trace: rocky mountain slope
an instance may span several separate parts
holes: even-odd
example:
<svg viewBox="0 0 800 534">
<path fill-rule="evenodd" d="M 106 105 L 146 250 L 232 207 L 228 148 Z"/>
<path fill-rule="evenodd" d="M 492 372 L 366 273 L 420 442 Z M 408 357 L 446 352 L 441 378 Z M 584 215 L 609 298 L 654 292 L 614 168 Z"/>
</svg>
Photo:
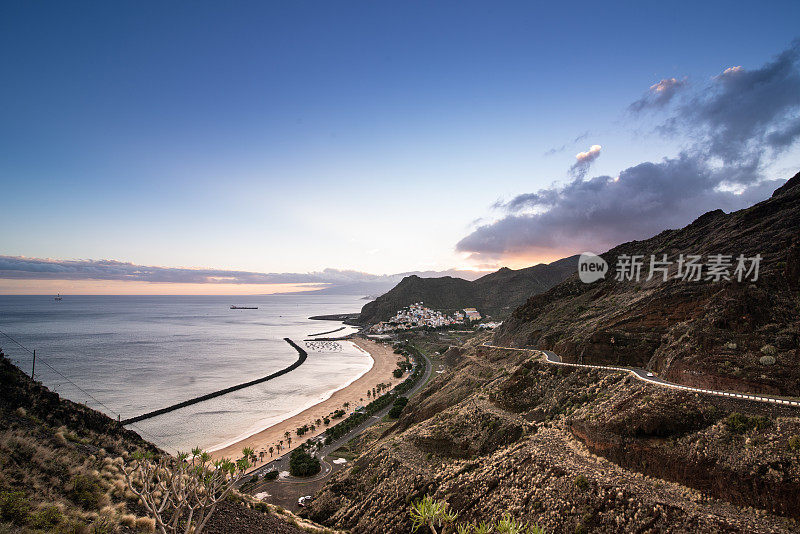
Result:
<svg viewBox="0 0 800 534">
<path fill-rule="evenodd" d="M 531 296 L 543 292 L 557 284 L 576 271 L 578 256 L 573 256 L 559 260 L 550 264 L 541 264 L 518 270 L 504 268 L 472 281 L 452 277 L 422 278 L 416 275 L 405 277 L 395 288 L 363 306 L 359 319 L 360 324 L 370 324 L 389 319 L 400 309 L 416 302 L 421 301 L 433 309 L 442 310 L 455 310 L 467 307 L 475 307 L 484 315 L 488 314 L 497 317 L 504 317 Z"/>
<path fill-rule="evenodd" d="M 575 360 L 643 365 L 683 382 L 793 393 L 797 383 L 798 259 L 800 177 L 795 177 L 766 201 L 739 213 L 711 212 L 683 230 L 667 231 L 647 241 L 622 245 L 602 256 L 612 265 L 619 254 L 727 253 L 764 256 L 760 280 L 752 284 L 631 283 L 608 280 L 584 285 L 575 276 L 520 306 L 497 335 L 483 334 L 442 356 L 452 367 L 432 380 L 409 404 L 397 423 L 386 423 L 361 441 L 357 460 L 331 478 L 305 513 L 316 521 L 357 533 L 410 531 L 409 505 L 425 494 L 446 501 L 465 523 L 495 519 L 505 512 L 555 532 L 795 532 L 800 528 L 800 409 L 676 391 L 641 382 L 622 372 L 563 368 L 547 364 L 532 353 L 484 347 L 486 340 L 505 346 L 539 345 Z"/>
<path fill-rule="evenodd" d="M 774 192 L 772 197 L 752 207 L 729 214 L 718 211 L 706 213 L 684 229 L 665 231 L 650 239 L 626 243 L 602 254 L 612 270 L 606 279 L 585 285 L 575 275 L 546 293 L 533 296 L 504 323 L 496 337 L 498 344 L 552 349 L 568 361 L 620 364 L 645 367 L 672 381 L 694 386 L 800 396 L 800 308 L 797 301 L 800 284 L 800 173 Z M 646 282 L 650 254 L 675 260 L 682 254 L 703 255 L 704 261 L 713 254 L 752 257 L 762 255 L 758 280 L 753 283 L 731 280 L 694 282 L 671 278 L 665 283 L 659 275 Z M 616 281 L 613 269 L 621 255 L 646 255 L 641 280 Z M 669 276 L 674 276 L 678 265 L 672 264 Z"/>
<path fill-rule="evenodd" d="M 64 399 L 22 373 L 0 352 L 0 532 L 27 534 L 42 533 L 61 533 L 68 534 L 153 532 L 154 524 L 136 498 L 126 487 L 119 468 L 131 453 L 138 450 L 158 451 L 156 447 L 101 413 Z M 271 532 L 278 534 L 294 534 L 302 531 L 281 518 L 263 511 L 243 500 L 232 499 L 221 505 L 207 528 L 209 534 Z"/>
<path fill-rule="evenodd" d="M 471 345 L 458 352 L 459 367 L 436 378 L 408 407 L 398 423 L 385 425 L 372 442 L 361 443 L 362 452 L 350 467 L 335 475 L 305 513 L 316 521 L 357 533 L 380 532 L 403 533 L 410 530 L 409 504 L 427 494 L 446 501 L 465 523 L 491 520 L 506 512 L 553 532 L 792 532 L 798 529 L 800 478 L 800 418 L 790 409 L 680 393 L 637 382 L 622 373 L 561 369 L 520 353 Z"/>
</svg>

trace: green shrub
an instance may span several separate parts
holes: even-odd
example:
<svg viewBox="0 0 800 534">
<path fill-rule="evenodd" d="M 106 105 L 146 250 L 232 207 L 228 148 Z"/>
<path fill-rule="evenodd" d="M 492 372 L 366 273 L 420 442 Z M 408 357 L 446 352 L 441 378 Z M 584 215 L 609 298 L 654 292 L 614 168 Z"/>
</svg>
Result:
<svg viewBox="0 0 800 534">
<path fill-rule="evenodd" d="M 769 344 L 764 346 L 760 349 L 763 354 L 767 355 L 772 356 L 776 355 L 778 351 L 777 350 L 775 346 Z"/>
<path fill-rule="evenodd" d="M 320 472 L 321 468 L 319 460 L 315 457 L 310 455 L 304 451 L 298 449 L 291 454 L 289 463 L 290 473 L 292 476 L 303 477 L 315 475 Z"/>
<path fill-rule="evenodd" d="M 43 530 L 49 531 L 61 522 L 62 516 L 61 512 L 57 506 L 49 505 L 39 510 L 30 516 L 29 521 L 31 527 Z"/>
<path fill-rule="evenodd" d="M 393 374 L 394 378 L 400 378 L 402 377 L 404 372 L 403 369 L 399 368 L 394 369 Z"/>
<path fill-rule="evenodd" d="M 395 419 L 399 418 L 404 408 L 403 406 L 399 405 L 393 405 L 391 409 L 389 410 L 388 415 L 390 418 Z"/>
<path fill-rule="evenodd" d="M 729 430 L 734 433 L 743 434 L 751 430 L 763 430 L 767 428 L 771 425 L 771 421 L 767 418 L 762 416 L 749 416 L 735 412 L 731 414 L 725 419 L 724 423 Z"/>
<path fill-rule="evenodd" d="M 27 521 L 30 505 L 24 493 L 20 491 L 4 491 L 0 493 L 0 519 L 4 521 L 10 522 L 21 525 Z"/>
<path fill-rule="evenodd" d="M 264 479 L 267 480 L 273 480 L 277 479 L 279 475 L 279 471 L 275 470 L 271 470 L 264 474 Z"/>
<path fill-rule="evenodd" d="M 270 513 L 270 506 L 266 503 L 262 502 L 258 502 L 253 505 L 253 508 L 257 511 L 264 513 Z"/>
<path fill-rule="evenodd" d="M 788 443 L 790 450 L 797 452 L 800 452 L 800 435 L 794 435 L 789 438 Z"/>
<path fill-rule="evenodd" d="M 586 490 L 589 486 L 589 482 L 587 478 L 583 475 L 578 475 L 580 476 L 576 477 L 574 483 L 576 487 L 582 490 Z"/>
<path fill-rule="evenodd" d="M 73 478 L 67 491 L 67 495 L 74 503 L 79 505 L 88 510 L 96 510 L 99 506 L 103 495 L 103 491 L 99 483 L 94 477 L 87 475 L 76 475 Z"/>
</svg>

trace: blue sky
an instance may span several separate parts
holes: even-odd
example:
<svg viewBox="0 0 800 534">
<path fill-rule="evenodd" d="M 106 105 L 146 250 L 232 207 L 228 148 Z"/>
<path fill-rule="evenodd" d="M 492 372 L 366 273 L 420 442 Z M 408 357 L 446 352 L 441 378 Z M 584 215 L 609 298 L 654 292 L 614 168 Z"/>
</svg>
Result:
<svg viewBox="0 0 800 534">
<path fill-rule="evenodd" d="M 728 67 L 761 68 L 798 38 L 799 2 L 626 2 L 622 3 L 446 2 L 233 2 L 112 2 L 58 3 L 4 2 L 0 10 L 0 181 L 3 209 L 0 255 L 63 259 L 112 259 L 143 265 L 217 268 L 269 273 L 318 271 L 328 267 L 380 273 L 521 264 L 557 258 L 570 247 L 480 248 L 465 237 L 507 216 L 492 207 L 496 201 L 570 182 L 575 155 L 596 144 L 603 148 L 587 176 L 617 176 L 626 168 L 675 156 L 694 140 L 690 129 L 666 136 L 658 129 L 671 112 L 661 107 L 635 114 L 628 107 L 661 79 L 687 80 L 695 95 L 703 95 L 704 85 Z M 788 178 L 800 162 L 795 144 L 774 157 L 759 160 L 762 178 Z M 797 110 L 789 104 L 776 119 L 784 120 Z"/>
</svg>

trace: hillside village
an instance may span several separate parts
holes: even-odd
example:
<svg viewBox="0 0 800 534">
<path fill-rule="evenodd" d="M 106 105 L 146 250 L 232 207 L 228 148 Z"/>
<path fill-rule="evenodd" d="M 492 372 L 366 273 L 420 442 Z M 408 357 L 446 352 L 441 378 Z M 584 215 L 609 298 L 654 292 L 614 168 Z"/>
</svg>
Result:
<svg viewBox="0 0 800 534">
<path fill-rule="evenodd" d="M 381 334 L 417 328 L 438 328 L 456 325 L 462 325 L 474 321 L 479 321 L 483 318 L 476 308 L 466 308 L 455 311 L 451 315 L 426 307 L 423 302 L 417 302 L 396 312 L 396 314 L 387 321 L 382 321 L 370 327 L 370 333 Z M 482 323 L 482 328 L 494 328 L 501 323 Z"/>
</svg>

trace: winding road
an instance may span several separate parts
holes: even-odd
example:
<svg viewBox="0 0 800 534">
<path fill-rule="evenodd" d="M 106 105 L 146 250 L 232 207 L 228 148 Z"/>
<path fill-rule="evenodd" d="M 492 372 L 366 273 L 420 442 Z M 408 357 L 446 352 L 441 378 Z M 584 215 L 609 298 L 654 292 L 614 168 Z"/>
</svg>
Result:
<svg viewBox="0 0 800 534">
<path fill-rule="evenodd" d="M 773 396 L 759 395 L 722 391 L 691 387 L 666 381 L 655 376 L 645 369 L 628 367 L 581 364 L 563 362 L 558 355 L 550 351 L 532 349 L 497 346 L 484 342 L 483 346 L 487 348 L 516 351 L 534 354 L 540 354 L 547 363 L 563 366 L 620 371 L 632 374 L 636 379 L 668 388 L 712 395 L 774 404 L 786 406 L 800 407 L 800 401 Z"/>
</svg>

